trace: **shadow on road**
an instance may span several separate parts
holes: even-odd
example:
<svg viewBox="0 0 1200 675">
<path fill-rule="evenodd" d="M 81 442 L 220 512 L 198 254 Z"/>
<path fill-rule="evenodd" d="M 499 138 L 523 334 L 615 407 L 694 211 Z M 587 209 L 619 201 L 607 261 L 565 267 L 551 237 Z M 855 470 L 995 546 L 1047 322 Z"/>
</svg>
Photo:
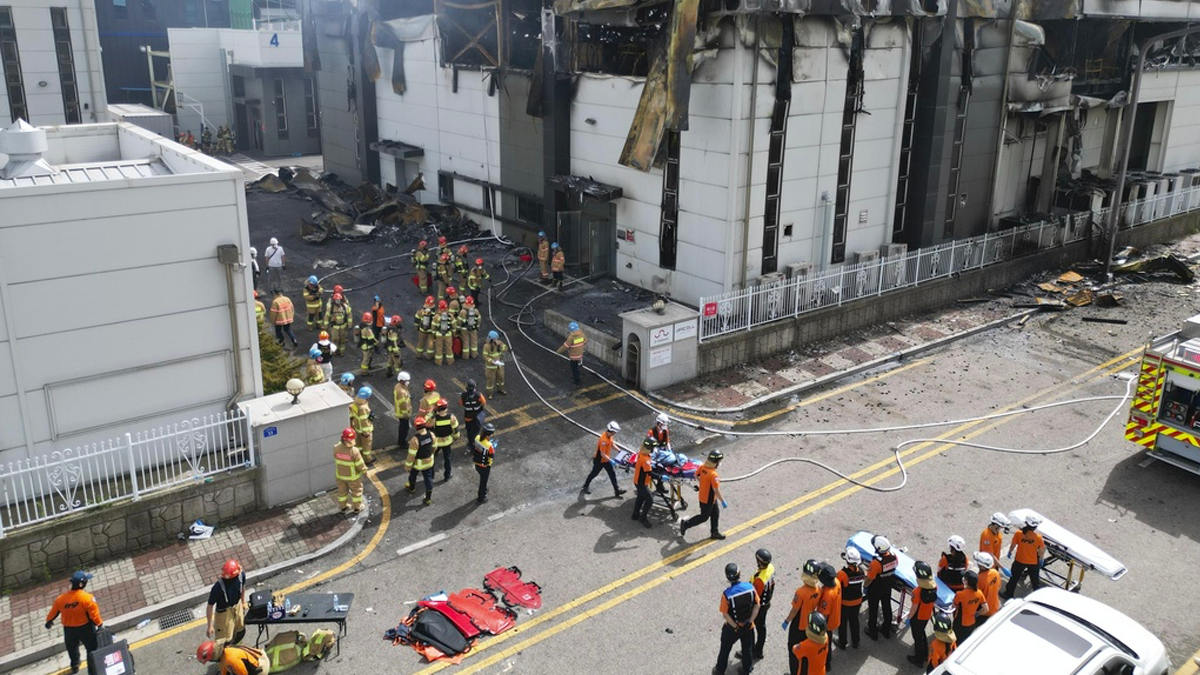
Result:
<svg viewBox="0 0 1200 675">
<path fill-rule="evenodd" d="M 1096 504 L 1115 511 L 1117 517 L 1131 516 L 1157 530 L 1176 537 L 1186 537 L 1194 541 L 1200 541 L 1200 523 L 1197 519 L 1180 517 L 1180 505 L 1194 503 L 1200 498 L 1200 477 L 1164 462 L 1155 460 L 1138 451 L 1114 466 L 1096 500 Z"/>
</svg>

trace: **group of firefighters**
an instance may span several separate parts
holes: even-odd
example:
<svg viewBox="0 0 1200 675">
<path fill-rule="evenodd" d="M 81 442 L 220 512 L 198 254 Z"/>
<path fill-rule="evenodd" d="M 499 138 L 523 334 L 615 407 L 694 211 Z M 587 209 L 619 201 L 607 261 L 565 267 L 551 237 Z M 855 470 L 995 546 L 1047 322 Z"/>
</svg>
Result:
<svg viewBox="0 0 1200 675">
<path fill-rule="evenodd" d="M 223 125 L 218 127 L 215 141 L 211 130 L 206 124 L 202 130 L 201 138 L 198 143 L 191 131 L 181 132 L 177 135 L 177 142 L 190 148 L 199 150 L 209 155 L 228 155 L 234 153 L 235 143 L 235 138 L 233 130 Z"/>
<path fill-rule="evenodd" d="M 1012 525 L 1003 513 L 995 513 L 980 535 L 978 549 L 968 561 L 965 541 L 959 534 L 949 537 L 936 569 L 920 559 L 913 564 L 916 581 L 906 621 L 913 637 L 914 651 L 907 660 L 928 673 L 945 661 L 957 646 L 1000 609 L 1002 600 L 1012 597 L 1023 576 L 1029 576 L 1032 589 L 1040 588 L 1040 571 L 1046 552 L 1037 516 L 1028 516 L 1013 535 L 1006 553 L 1013 560 L 1009 582 L 1001 591 L 1000 561 L 1004 534 Z M 878 534 L 870 541 L 875 553 L 869 565 L 864 565 L 860 549 L 850 545 L 841 556 L 845 563 L 839 571 L 827 562 L 808 559 L 802 567 L 801 581 L 782 626 L 788 635 L 789 673 L 796 675 L 824 675 L 831 667 L 833 647 L 831 633 L 837 632 L 836 648 L 860 647 L 860 608 L 865 598 L 868 605 L 867 623 L 863 632 L 873 640 L 895 636 L 891 593 L 897 588 L 905 591 L 896 575 L 898 559 L 888 538 Z M 757 568 L 750 582 L 743 582 L 737 563 L 727 563 L 724 573 L 730 585 L 722 592 L 719 608 L 723 621 L 718 658 L 713 675 L 724 674 L 733 644 L 740 644 L 741 673 L 751 673 L 755 661 L 762 658 L 776 579 L 771 552 L 760 548 L 755 555 Z M 950 612 L 938 608 L 937 578 L 954 593 Z M 931 643 L 926 632 L 931 623 L 934 639 Z"/>
</svg>

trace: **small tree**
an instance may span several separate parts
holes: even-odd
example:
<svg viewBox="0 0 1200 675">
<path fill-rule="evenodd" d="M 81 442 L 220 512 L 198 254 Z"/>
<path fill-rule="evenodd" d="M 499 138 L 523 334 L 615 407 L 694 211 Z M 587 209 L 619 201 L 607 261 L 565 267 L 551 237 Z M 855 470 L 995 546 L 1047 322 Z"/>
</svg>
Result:
<svg viewBox="0 0 1200 675">
<path fill-rule="evenodd" d="M 292 378 L 300 376 L 304 361 L 286 352 L 266 329 L 259 328 L 258 335 L 260 351 L 260 364 L 264 390 L 264 394 L 270 394 L 285 391 L 287 381 Z"/>
</svg>

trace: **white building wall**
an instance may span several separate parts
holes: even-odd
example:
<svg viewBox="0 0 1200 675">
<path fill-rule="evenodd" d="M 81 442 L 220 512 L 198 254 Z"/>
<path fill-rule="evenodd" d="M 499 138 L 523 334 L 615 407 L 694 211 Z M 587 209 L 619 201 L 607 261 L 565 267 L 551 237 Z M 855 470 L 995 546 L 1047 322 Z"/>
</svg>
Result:
<svg viewBox="0 0 1200 675">
<path fill-rule="evenodd" d="M 15 29 L 30 123 L 36 126 L 66 123 L 58 63 L 50 12 L 51 7 L 66 7 L 82 122 L 105 121 L 106 98 L 93 0 L 5 0 L 4 5 L 11 7 Z M 11 123 L 8 94 L 0 86 L 0 114 Z"/>
<path fill-rule="evenodd" d="M 234 243 L 244 253 L 249 246 L 242 173 L 174 145 L 178 154 L 162 159 L 182 175 L 0 190 L 5 216 L 0 219 L 0 420 L 0 463 L 221 410 L 233 391 L 233 358 L 225 267 L 216 260 L 217 245 Z M 153 156 L 159 148 L 152 133 L 127 124 L 118 142 L 111 126 L 94 127 L 97 142 L 79 152 L 63 151 L 76 145 L 51 135 L 47 161 Z M 243 268 L 234 277 L 243 389 L 247 396 L 262 394 L 250 273 Z M 121 154 L 101 153 L 116 146 Z"/>
<path fill-rule="evenodd" d="M 1200 69 L 1150 72 L 1143 76 L 1140 98 L 1142 102 L 1171 101 L 1168 107 L 1162 166 L 1163 172 L 1175 172 L 1181 169 L 1200 167 Z"/>
<path fill-rule="evenodd" d="M 197 107 L 202 108 L 204 118 L 213 130 L 222 125 L 231 125 L 229 118 L 230 97 L 226 85 L 227 62 L 222 55 L 223 44 L 221 29 L 190 28 L 186 29 L 168 28 L 168 36 L 172 73 L 177 94 L 177 125 L 181 132 L 190 131 L 199 140 L 204 123 Z M 264 102 L 264 114 L 271 109 L 268 102 Z"/>
</svg>

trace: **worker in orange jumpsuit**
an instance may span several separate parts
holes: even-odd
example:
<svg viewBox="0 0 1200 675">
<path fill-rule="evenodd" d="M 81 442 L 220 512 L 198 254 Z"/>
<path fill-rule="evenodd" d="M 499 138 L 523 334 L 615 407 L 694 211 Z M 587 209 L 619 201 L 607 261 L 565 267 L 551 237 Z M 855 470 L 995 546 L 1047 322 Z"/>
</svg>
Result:
<svg viewBox="0 0 1200 675">
<path fill-rule="evenodd" d="M 653 498 L 651 490 L 652 474 L 652 466 L 650 456 L 654 449 L 654 442 L 648 438 L 643 441 L 636 459 L 634 471 L 634 482 L 636 493 L 636 498 L 631 519 L 640 521 L 647 528 L 652 526 L 648 518 Z"/>
<path fill-rule="evenodd" d="M 838 629 L 838 648 L 844 650 L 850 642 L 856 650 L 860 643 L 860 610 L 864 595 L 866 576 L 866 569 L 861 565 L 862 560 L 860 551 L 854 547 L 848 547 L 843 555 L 846 565 L 838 572 L 837 577 L 842 589 L 842 603 L 841 622 Z"/>
<path fill-rule="evenodd" d="M 796 675 L 826 675 L 829 647 L 828 632 L 825 616 L 818 611 L 813 611 L 809 615 L 803 639 L 793 646 L 791 650 L 791 656 L 796 662 L 795 670 L 791 671 Z"/>
<path fill-rule="evenodd" d="M 925 673 L 930 673 L 941 664 L 946 661 L 957 647 L 957 639 L 953 630 L 950 617 L 940 612 L 935 612 L 932 620 L 935 639 L 930 647 L 928 660 Z"/>
<path fill-rule="evenodd" d="M 973 571 L 969 571 L 964 574 L 964 588 L 955 594 L 953 603 L 956 610 L 954 618 L 954 627 L 956 635 L 962 640 L 966 640 L 976 627 L 978 613 L 987 611 L 987 605 L 985 596 L 978 588 L 978 574 Z"/>
<path fill-rule="evenodd" d="M 1016 548 L 1016 556 L 1012 565 L 1010 579 L 1001 597 L 1005 599 L 1012 598 L 1016 588 L 1022 577 L 1028 575 L 1032 589 L 1037 590 L 1041 585 L 1040 575 L 1045 549 L 1044 540 L 1041 534 L 1036 531 L 1041 521 L 1037 516 L 1031 515 L 1026 518 L 1022 528 L 1013 535 L 1007 554 L 1011 558 Z"/>
<path fill-rule="evenodd" d="M 907 620 L 914 643 L 914 653 L 908 656 L 907 660 L 914 665 L 923 666 L 928 663 L 929 651 L 927 626 L 935 611 L 937 600 L 937 589 L 932 567 L 924 561 L 915 561 L 914 572 L 917 582 L 917 586 L 912 593 L 911 609 Z"/>
<path fill-rule="evenodd" d="M 270 660 L 267 654 L 259 649 L 247 646 L 221 646 L 212 641 L 206 641 L 199 646 L 196 657 L 201 663 L 208 663 L 219 659 L 219 675 L 268 675 L 270 668 Z"/>
<path fill-rule="evenodd" d="M 71 589 L 56 598 L 46 618 L 45 626 L 47 630 L 52 628 L 54 620 L 61 615 L 63 628 L 64 644 L 70 660 L 72 674 L 79 672 L 80 665 L 78 647 L 84 645 L 89 675 L 96 675 L 90 661 L 90 654 L 98 648 L 96 630 L 104 624 L 98 606 L 93 595 L 85 590 L 88 581 L 93 578 L 92 574 L 77 570 L 70 578 Z"/>
<path fill-rule="evenodd" d="M 585 481 L 582 492 L 586 494 L 591 494 L 590 484 L 599 474 L 602 470 L 606 471 L 614 489 L 615 496 L 620 499 L 627 491 L 619 488 L 611 459 L 611 453 L 615 445 L 615 434 L 620 431 L 620 425 L 615 421 L 610 421 L 605 431 L 600 434 L 593 457 L 593 466 Z"/>
<path fill-rule="evenodd" d="M 987 618 L 999 611 L 1001 605 L 1000 596 L 1001 574 L 997 567 L 995 560 L 991 554 L 983 551 L 974 553 L 974 560 L 979 569 L 978 576 L 978 588 L 984 595 L 987 606 L 987 611 L 978 617 L 978 623 L 982 624 Z"/>
<path fill-rule="evenodd" d="M 821 584 L 821 594 L 818 607 L 818 611 L 825 617 L 827 630 L 831 633 L 837 630 L 841 623 L 842 590 L 838 579 L 836 570 L 829 563 L 823 562 L 819 564 L 819 572 L 818 577 Z M 831 670 L 831 662 L 833 649 L 830 645 L 826 653 L 826 668 Z"/>
<path fill-rule="evenodd" d="M 713 450 L 709 454 L 704 464 L 697 470 L 696 477 L 699 483 L 699 497 L 700 513 L 680 523 L 680 537 L 685 536 L 688 529 L 695 526 L 700 525 L 706 521 L 710 521 L 710 538 L 721 541 L 727 537 L 719 531 L 719 516 L 721 508 L 728 508 L 721 493 L 718 469 L 720 463 L 723 459 L 723 453 L 719 450 Z"/>
<path fill-rule="evenodd" d="M 992 515 L 991 520 L 981 533 L 978 550 L 989 553 L 997 564 L 1000 559 L 1003 543 L 1003 535 L 1010 531 L 1010 521 L 1003 513 L 997 512 Z"/>
<path fill-rule="evenodd" d="M 801 570 L 801 585 L 795 592 L 790 612 L 782 624 L 784 630 L 788 632 L 789 672 L 796 673 L 799 668 L 799 656 L 795 648 L 803 639 L 807 627 L 808 619 L 815 612 L 819 613 L 820 595 L 819 579 L 820 567 L 816 560 L 808 559 Z M 825 655 L 823 651 L 828 647 L 823 645 L 820 661 L 820 673 L 825 671 Z M 823 629 L 825 617 L 821 617 Z"/>
</svg>

